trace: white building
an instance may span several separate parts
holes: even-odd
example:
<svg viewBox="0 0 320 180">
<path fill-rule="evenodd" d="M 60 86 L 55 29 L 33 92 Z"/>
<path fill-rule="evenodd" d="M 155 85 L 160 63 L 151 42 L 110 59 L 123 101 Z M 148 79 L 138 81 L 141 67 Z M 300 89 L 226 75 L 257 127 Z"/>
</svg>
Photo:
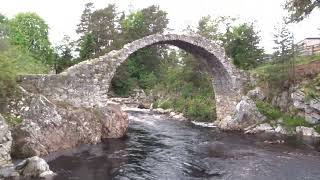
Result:
<svg viewBox="0 0 320 180">
<path fill-rule="evenodd" d="M 320 54 L 320 37 L 315 37 L 311 38 L 306 38 L 298 43 L 297 42 L 298 50 L 299 54 L 303 55 L 307 55 Z"/>
</svg>

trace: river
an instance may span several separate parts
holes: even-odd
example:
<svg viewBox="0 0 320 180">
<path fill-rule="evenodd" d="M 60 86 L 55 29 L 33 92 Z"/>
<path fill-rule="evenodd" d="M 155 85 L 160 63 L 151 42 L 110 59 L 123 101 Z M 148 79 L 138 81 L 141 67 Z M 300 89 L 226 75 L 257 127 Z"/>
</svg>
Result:
<svg viewBox="0 0 320 180">
<path fill-rule="evenodd" d="M 159 180 L 165 179 L 172 180 L 207 179 L 242 180 L 320 180 L 320 150 L 319 141 L 312 139 L 301 139 L 297 137 L 283 137 L 276 135 L 246 135 L 239 133 L 220 132 L 217 128 L 212 128 L 195 125 L 189 122 L 181 122 L 145 112 L 129 112 L 130 123 L 127 136 L 121 139 L 108 140 L 96 145 L 85 145 L 69 150 L 56 153 L 46 157 L 52 170 L 58 174 L 54 180 L 107 180 L 112 179 L 127 180 L 131 179 L 138 180 L 152 179 Z"/>
</svg>

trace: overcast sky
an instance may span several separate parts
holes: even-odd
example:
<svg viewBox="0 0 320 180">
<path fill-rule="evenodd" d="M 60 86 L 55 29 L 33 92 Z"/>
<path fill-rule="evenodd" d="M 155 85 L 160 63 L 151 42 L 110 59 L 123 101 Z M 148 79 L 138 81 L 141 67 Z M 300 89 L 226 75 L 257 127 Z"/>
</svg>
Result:
<svg viewBox="0 0 320 180">
<path fill-rule="evenodd" d="M 54 45 L 58 43 L 65 34 L 70 36 L 74 39 L 78 38 L 75 32 L 76 26 L 80 22 L 80 17 L 84 8 L 84 4 L 88 2 L 93 2 L 96 8 L 101 8 L 105 7 L 110 3 L 115 3 L 120 11 L 127 11 L 130 9 L 140 9 L 153 4 L 159 5 L 161 9 L 165 10 L 168 14 L 168 18 L 170 19 L 169 28 L 173 29 L 178 33 L 188 25 L 195 26 L 200 17 L 207 15 L 215 16 L 226 15 L 237 17 L 242 21 L 256 21 L 258 29 L 262 38 L 261 46 L 265 48 L 267 52 L 271 52 L 273 45 L 273 34 L 274 26 L 281 22 L 282 18 L 286 13 L 282 7 L 284 0 L 90 0 L 5 0 L 1 0 L 0 12 L 12 18 L 16 13 L 29 11 L 38 13 L 48 24 L 50 28 L 49 33 L 50 39 Z M 316 29 L 320 27 L 320 11 L 316 10 L 310 17 L 302 22 L 291 27 L 294 33 L 296 42 L 307 37 L 320 37 L 320 31 Z"/>
</svg>

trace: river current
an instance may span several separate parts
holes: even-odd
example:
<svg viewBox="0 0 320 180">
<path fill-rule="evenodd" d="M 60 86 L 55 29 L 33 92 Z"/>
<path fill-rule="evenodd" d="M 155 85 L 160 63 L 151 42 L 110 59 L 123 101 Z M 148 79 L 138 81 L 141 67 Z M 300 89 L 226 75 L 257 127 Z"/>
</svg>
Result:
<svg viewBox="0 0 320 180">
<path fill-rule="evenodd" d="M 58 174 L 54 180 L 107 180 L 111 179 L 128 180 L 182 180 L 201 179 L 246 180 L 320 180 L 320 146 L 318 141 L 314 139 L 302 139 L 298 137 L 289 137 L 263 134 L 259 135 L 246 135 L 239 133 L 232 133 L 222 132 L 215 128 L 204 127 L 187 122 L 182 122 L 146 112 L 136 112 L 129 112 L 130 123 L 127 135 L 121 139 L 111 139 L 96 145 L 85 145 L 69 150 L 56 153 L 46 157 L 52 170 Z"/>
</svg>

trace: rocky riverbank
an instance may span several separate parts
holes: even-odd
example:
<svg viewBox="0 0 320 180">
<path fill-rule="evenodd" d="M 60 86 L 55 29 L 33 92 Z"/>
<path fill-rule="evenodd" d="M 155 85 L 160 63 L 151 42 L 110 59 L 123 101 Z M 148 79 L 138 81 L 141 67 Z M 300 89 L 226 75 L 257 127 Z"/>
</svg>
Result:
<svg viewBox="0 0 320 180">
<path fill-rule="evenodd" d="M 53 152 L 65 149 L 69 149 L 82 144 L 95 144 L 106 138 L 119 138 L 126 134 L 128 126 L 128 117 L 126 113 L 122 111 L 120 106 L 114 103 L 109 102 L 102 106 L 89 108 L 90 107 L 76 107 L 74 105 L 48 98 L 44 95 L 28 91 L 21 87 L 20 88 L 21 95 L 12 99 L 7 108 L 7 113 L 0 117 L 0 169 L 4 168 L 0 176 L 7 177 L 15 176 L 14 173 L 21 177 L 26 177 L 30 175 L 20 168 L 23 166 L 27 168 L 26 162 L 33 162 L 34 159 L 27 159 L 23 165 L 14 166 L 11 162 L 11 158 L 27 158 L 35 156 L 43 156 Z M 38 167 L 45 172 L 49 169 L 42 166 Z M 46 161 L 37 158 L 41 165 Z M 34 177 L 40 177 L 40 173 L 31 176 Z"/>
</svg>

